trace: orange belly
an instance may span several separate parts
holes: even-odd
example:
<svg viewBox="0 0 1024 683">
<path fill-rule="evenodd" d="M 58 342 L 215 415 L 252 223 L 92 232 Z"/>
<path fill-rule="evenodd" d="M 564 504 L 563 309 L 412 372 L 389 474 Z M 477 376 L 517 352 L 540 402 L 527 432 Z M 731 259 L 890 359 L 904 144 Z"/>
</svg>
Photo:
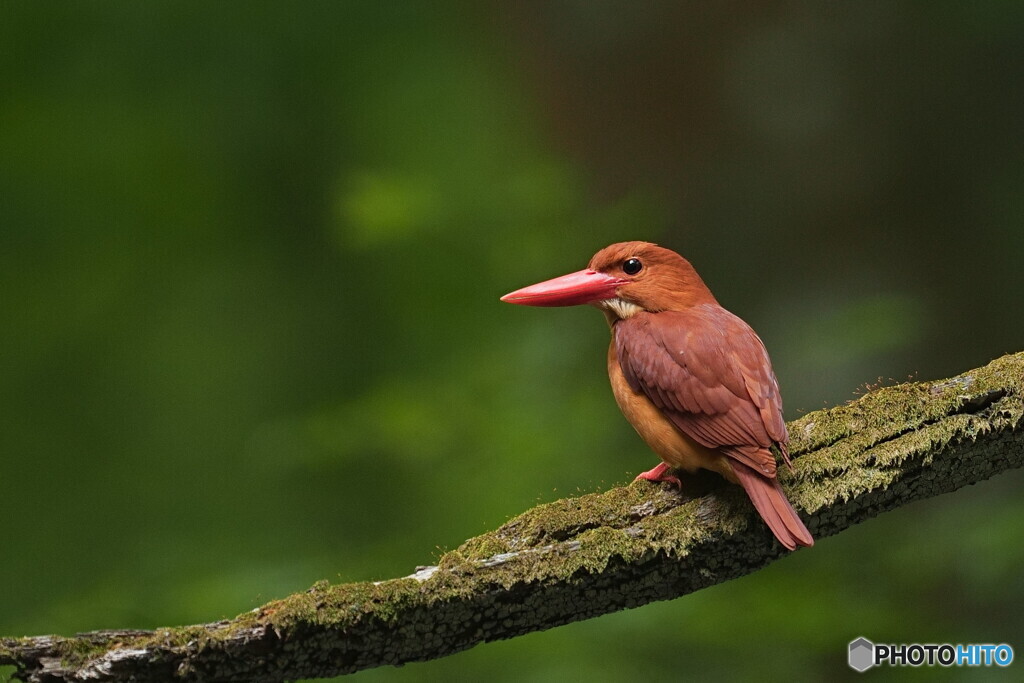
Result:
<svg viewBox="0 0 1024 683">
<path fill-rule="evenodd" d="M 627 382 L 619 364 L 613 341 L 609 348 L 608 359 L 608 370 L 613 393 L 620 410 L 645 442 L 664 462 L 672 467 L 694 472 L 699 469 L 707 469 L 718 473 L 733 483 L 739 483 L 726 456 L 717 450 L 703 446 L 679 430 L 644 394 L 634 392 Z"/>
</svg>

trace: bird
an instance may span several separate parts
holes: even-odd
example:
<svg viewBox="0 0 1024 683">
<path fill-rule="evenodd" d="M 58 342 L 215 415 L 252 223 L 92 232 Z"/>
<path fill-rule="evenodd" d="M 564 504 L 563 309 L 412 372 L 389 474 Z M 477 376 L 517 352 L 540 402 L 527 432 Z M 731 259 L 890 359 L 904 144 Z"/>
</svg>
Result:
<svg viewBox="0 0 1024 683">
<path fill-rule="evenodd" d="M 780 390 L 765 345 L 748 324 L 721 306 L 689 261 L 674 251 L 649 242 L 632 241 L 613 244 L 595 253 L 586 269 L 525 287 L 501 297 L 501 301 L 519 305 L 549 307 L 590 304 L 603 312 L 612 332 L 606 363 L 616 404 L 645 443 L 662 459 L 660 464 L 635 478 L 682 486 L 676 473 L 709 470 L 742 487 L 777 540 L 788 550 L 813 546 L 814 539 L 790 503 L 778 481 L 776 451 L 791 468 Z"/>
</svg>

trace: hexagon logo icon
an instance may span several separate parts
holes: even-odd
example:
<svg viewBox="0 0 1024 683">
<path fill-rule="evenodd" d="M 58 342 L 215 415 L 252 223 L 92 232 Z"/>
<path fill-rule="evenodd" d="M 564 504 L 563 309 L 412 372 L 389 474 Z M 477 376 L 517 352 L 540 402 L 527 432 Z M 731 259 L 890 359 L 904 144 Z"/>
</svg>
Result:
<svg viewBox="0 0 1024 683">
<path fill-rule="evenodd" d="M 870 641 L 863 637 L 860 637 L 849 643 L 848 658 L 848 663 L 851 668 L 859 672 L 863 672 L 870 668 L 874 665 L 874 644 Z"/>
</svg>

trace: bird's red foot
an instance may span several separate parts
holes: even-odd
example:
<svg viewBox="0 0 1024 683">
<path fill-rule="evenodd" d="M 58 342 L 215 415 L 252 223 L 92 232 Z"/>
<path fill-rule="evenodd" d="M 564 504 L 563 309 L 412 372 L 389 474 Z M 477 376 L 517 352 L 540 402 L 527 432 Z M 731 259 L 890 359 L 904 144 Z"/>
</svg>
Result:
<svg viewBox="0 0 1024 683">
<path fill-rule="evenodd" d="M 654 482 L 668 482 L 672 484 L 678 489 L 682 489 L 682 483 L 680 479 L 672 474 L 668 474 L 670 468 L 666 463 L 661 463 L 650 470 L 637 475 L 634 481 L 639 480 L 646 480 Z"/>
</svg>

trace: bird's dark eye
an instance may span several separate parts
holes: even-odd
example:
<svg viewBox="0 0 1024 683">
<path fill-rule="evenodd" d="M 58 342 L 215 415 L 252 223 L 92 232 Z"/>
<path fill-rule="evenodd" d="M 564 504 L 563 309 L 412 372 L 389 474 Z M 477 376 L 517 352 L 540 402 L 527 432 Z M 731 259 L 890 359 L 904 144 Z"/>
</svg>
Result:
<svg viewBox="0 0 1024 683">
<path fill-rule="evenodd" d="M 640 260 L 636 258 L 630 258 L 623 263 L 622 268 L 623 272 L 629 275 L 635 275 L 640 272 L 643 266 Z"/>
</svg>

